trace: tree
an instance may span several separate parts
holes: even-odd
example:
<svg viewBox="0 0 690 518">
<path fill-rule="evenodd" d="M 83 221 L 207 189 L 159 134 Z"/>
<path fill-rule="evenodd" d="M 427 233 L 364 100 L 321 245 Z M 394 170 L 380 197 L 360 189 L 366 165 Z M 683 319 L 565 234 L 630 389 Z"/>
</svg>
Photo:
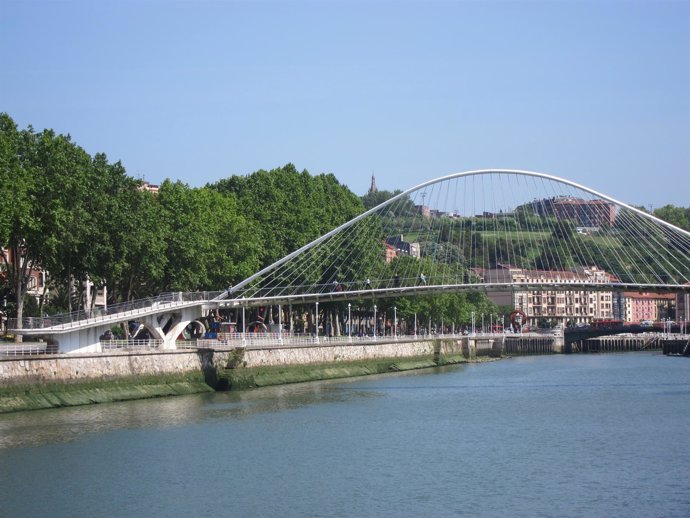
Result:
<svg viewBox="0 0 690 518">
<path fill-rule="evenodd" d="M 653 214 L 655 216 L 682 229 L 690 231 L 690 206 L 686 209 L 672 205 L 666 205 L 666 206 L 656 209 Z"/>
<path fill-rule="evenodd" d="M 160 285 L 164 270 L 168 262 L 166 255 L 167 222 L 163 219 L 155 194 L 140 188 L 139 182 L 127 176 L 123 166 L 119 163 L 107 164 L 104 155 L 98 156 L 93 160 L 101 163 L 96 167 L 101 170 L 101 210 L 97 212 L 98 225 L 101 230 L 97 254 L 99 259 L 94 271 L 95 281 L 107 286 L 110 300 L 116 302 L 130 300 L 154 294 Z"/>
<path fill-rule="evenodd" d="M 183 183 L 166 180 L 160 187 L 157 202 L 160 206 L 159 223 L 165 222 L 160 230 L 165 240 L 164 255 L 167 259 L 159 285 L 159 291 L 218 290 L 245 278 L 258 269 L 260 247 L 256 240 L 256 226 L 239 213 L 235 196 L 229 193 L 224 194 L 209 188 L 191 189 Z"/>
<path fill-rule="evenodd" d="M 32 165 L 35 176 L 34 208 L 39 224 L 41 237 L 30 244 L 30 248 L 36 251 L 41 266 L 70 290 L 82 291 L 82 282 L 94 268 L 96 258 L 93 245 L 98 242 L 99 231 L 96 216 L 100 208 L 94 201 L 99 192 L 99 186 L 94 175 L 91 157 L 81 148 L 72 142 L 69 135 L 57 135 L 51 130 L 45 130 L 37 135 L 36 150 Z"/>
<path fill-rule="evenodd" d="M 360 199 L 331 174 L 323 174 L 313 177 L 305 170 L 299 173 L 293 164 L 288 164 L 282 168 L 269 171 L 260 170 L 246 177 L 233 176 L 208 186 L 222 193 L 233 193 L 248 218 L 256 222 L 256 234 L 254 238 L 260 248 L 261 266 L 269 265 L 364 211 Z"/>
<path fill-rule="evenodd" d="M 41 238 L 39 220 L 35 211 L 36 206 L 34 165 L 33 160 L 36 149 L 36 136 L 32 128 L 20 132 L 12 119 L 6 113 L 0 113 L 0 244 L 3 268 L 6 273 L 7 281 L 15 297 L 16 307 L 17 327 L 22 328 L 23 303 L 28 285 L 31 270 L 40 265 L 40 257 L 38 247 Z M 17 340 L 21 341 L 21 335 L 17 335 Z"/>
<path fill-rule="evenodd" d="M 368 210 L 379 205 L 403 191 L 398 190 L 392 191 L 380 190 L 382 191 L 369 192 L 361 197 L 362 202 L 366 210 Z"/>
</svg>

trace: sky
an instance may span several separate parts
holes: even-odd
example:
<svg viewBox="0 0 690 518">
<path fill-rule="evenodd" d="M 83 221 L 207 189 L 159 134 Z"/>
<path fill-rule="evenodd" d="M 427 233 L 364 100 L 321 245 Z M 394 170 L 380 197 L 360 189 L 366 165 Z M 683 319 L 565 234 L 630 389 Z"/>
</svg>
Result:
<svg viewBox="0 0 690 518">
<path fill-rule="evenodd" d="M 690 1 L 368 1 L 52 0 L 0 0 L 0 112 L 7 112 L 20 127 L 49 128 L 69 135 L 89 153 L 105 152 L 111 162 L 121 160 L 130 175 L 157 184 L 167 178 L 198 187 L 235 174 L 242 175 L 291 163 L 314 174 L 331 173 L 358 195 L 366 193 L 374 173 L 379 189 L 407 189 L 427 180 L 467 170 L 491 168 L 524 169 L 564 177 L 630 204 L 654 208 L 669 204 L 690 207 Z"/>
</svg>

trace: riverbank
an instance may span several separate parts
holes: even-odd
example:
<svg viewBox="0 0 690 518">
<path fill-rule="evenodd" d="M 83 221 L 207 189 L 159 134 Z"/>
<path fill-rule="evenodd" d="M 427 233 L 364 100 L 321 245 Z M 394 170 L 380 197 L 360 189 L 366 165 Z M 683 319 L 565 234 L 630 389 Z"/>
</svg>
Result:
<svg viewBox="0 0 690 518">
<path fill-rule="evenodd" d="M 213 392 L 214 388 L 208 385 L 202 374 L 186 373 L 178 375 L 169 375 L 126 378 L 116 380 L 36 385 L 19 385 L 0 388 L 0 413 L 105 403 L 141 399 Z"/>
<path fill-rule="evenodd" d="M 272 365 L 259 367 L 246 367 L 239 365 L 231 367 L 227 364 L 211 375 L 207 372 L 188 372 L 177 374 L 168 374 L 136 376 L 107 380 L 96 380 L 48 383 L 19 384 L 0 387 L 0 413 L 43 409 L 183 395 L 228 390 L 241 390 L 274 385 L 353 377 L 429 368 L 470 362 L 483 361 L 478 359 L 469 360 L 460 355 L 449 355 L 436 358 L 419 357 L 313 364 Z"/>
<path fill-rule="evenodd" d="M 161 397 L 225 390 L 238 390 L 273 385 L 342 378 L 428 368 L 461 363 L 496 354 L 492 349 L 493 341 L 471 344 L 466 340 L 433 339 L 413 342 L 383 341 L 371 344 L 324 344 L 305 347 L 276 347 L 261 349 L 236 349 L 222 350 L 210 349 L 134 352 L 119 352 L 110 354 L 48 355 L 0 359 L 0 413 Z"/>
<path fill-rule="evenodd" d="M 386 359 L 374 361 L 363 361 L 316 364 L 275 366 L 223 369 L 219 371 L 218 390 L 240 390 L 274 385 L 372 375 L 438 367 L 440 366 L 466 363 L 470 361 L 461 355 L 455 356 L 442 356 L 437 359 L 426 357 L 414 357 L 402 359 Z M 474 358 L 473 362 L 479 361 Z"/>
</svg>

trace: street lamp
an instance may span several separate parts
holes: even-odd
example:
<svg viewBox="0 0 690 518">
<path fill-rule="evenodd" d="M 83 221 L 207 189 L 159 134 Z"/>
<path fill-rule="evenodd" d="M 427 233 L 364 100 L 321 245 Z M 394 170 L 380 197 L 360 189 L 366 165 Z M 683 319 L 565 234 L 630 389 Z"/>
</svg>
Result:
<svg viewBox="0 0 690 518">
<path fill-rule="evenodd" d="M 243 304 L 242 309 L 242 345 L 246 347 L 246 328 L 245 321 L 246 323 L 245 316 L 245 307 Z"/>
<path fill-rule="evenodd" d="M 377 325 L 377 307 L 378 306 L 374 305 L 374 323 L 373 334 L 374 340 L 376 339 Z"/>
<path fill-rule="evenodd" d="M 351 330 L 352 326 L 351 315 L 351 303 L 348 303 L 348 338 L 350 342 L 351 340 Z"/>
<path fill-rule="evenodd" d="M 476 332 L 475 327 L 475 311 L 471 312 L 471 329 L 472 335 L 475 335 Z"/>
<path fill-rule="evenodd" d="M 282 306 L 280 303 L 278 306 L 278 310 L 279 316 L 278 314 L 279 330 L 279 342 L 282 346 L 283 341 L 282 330 Z"/>
<path fill-rule="evenodd" d="M 319 309 L 318 311 L 319 305 L 319 301 L 315 302 L 315 317 L 314 321 L 315 331 L 315 342 L 319 344 L 319 330 L 318 321 Z"/>
<path fill-rule="evenodd" d="M 394 339 L 397 339 L 397 308 L 398 307 L 394 306 L 394 327 L 393 331 Z"/>
</svg>

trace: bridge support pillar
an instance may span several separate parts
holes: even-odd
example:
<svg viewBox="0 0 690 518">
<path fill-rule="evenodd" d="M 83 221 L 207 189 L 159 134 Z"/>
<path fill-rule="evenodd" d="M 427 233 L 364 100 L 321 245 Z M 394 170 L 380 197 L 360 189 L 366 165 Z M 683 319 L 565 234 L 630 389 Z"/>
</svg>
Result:
<svg viewBox="0 0 690 518">
<path fill-rule="evenodd" d="M 176 342 L 178 338 L 189 324 L 200 319 L 203 314 L 203 308 L 200 306 L 194 306 L 182 309 L 177 320 L 167 333 L 163 333 L 163 330 L 159 328 L 163 342 L 163 349 L 176 349 Z"/>
<path fill-rule="evenodd" d="M 48 343 L 57 345 L 59 353 L 96 353 L 101 352 L 100 336 L 112 326 L 107 324 L 99 326 L 75 330 L 68 332 L 45 335 L 44 339 L 47 339 Z"/>
</svg>

